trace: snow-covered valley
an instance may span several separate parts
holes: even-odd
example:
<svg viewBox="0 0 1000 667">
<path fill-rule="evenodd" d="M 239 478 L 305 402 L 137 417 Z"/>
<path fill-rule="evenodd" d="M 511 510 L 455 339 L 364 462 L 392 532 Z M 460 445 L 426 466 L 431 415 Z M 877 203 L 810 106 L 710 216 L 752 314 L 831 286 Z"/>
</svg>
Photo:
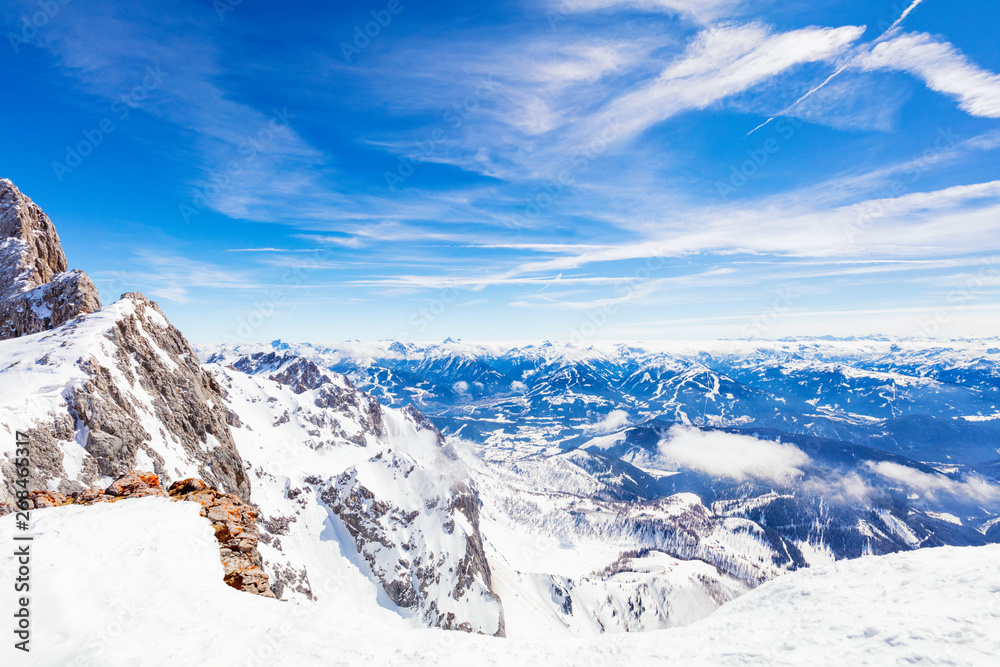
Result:
<svg viewBox="0 0 1000 667">
<path fill-rule="evenodd" d="M 33 537 L 34 664 L 171 664 L 185 657 L 217 662 L 221 637 L 238 664 L 608 664 L 650 664 L 669 656 L 685 664 L 925 661 L 975 665 L 996 650 L 1000 612 L 1000 480 L 996 433 L 997 341 L 749 341 L 642 346 L 355 343 L 191 346 L 155 303 L 135 292 L 103 307 L 81 272 L 69 272 L 51 221 L 8 181 L 1 181 L 7 240 L 0 258 L 7 281 L 0 301 L 14 324 L 0 333 L 0 540 L 28 530 Z M 37 294 L 54 294 L 57 285 L 60 311 L 38 307 Z M 19 432 L 27 435 L 30 464 L 18 463 Z M 12 513 L 20 501 L 32 512 L 27 528 Z M 12 576 L 19 564 L 8 555 L 3 576 Z M 254 585 L 238 583 L 252 569 Z"/>
</svg>

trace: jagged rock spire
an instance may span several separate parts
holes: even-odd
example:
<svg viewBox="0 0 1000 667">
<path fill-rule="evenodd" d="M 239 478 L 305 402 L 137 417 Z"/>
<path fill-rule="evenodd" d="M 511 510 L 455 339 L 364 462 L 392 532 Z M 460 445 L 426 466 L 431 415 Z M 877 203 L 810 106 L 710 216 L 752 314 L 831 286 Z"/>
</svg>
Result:
<svg viewBox="0 0 1000 667">
<path fill-rule="evenodd" d="M 96 287 L 84 271 L 70 271 L 55 228 L 48 216 L 9 180 L 0 178 L 0 339 L 7 339 L 51 329 L 78 316 L 99 309 L 101 304 Z"/>
</svg>

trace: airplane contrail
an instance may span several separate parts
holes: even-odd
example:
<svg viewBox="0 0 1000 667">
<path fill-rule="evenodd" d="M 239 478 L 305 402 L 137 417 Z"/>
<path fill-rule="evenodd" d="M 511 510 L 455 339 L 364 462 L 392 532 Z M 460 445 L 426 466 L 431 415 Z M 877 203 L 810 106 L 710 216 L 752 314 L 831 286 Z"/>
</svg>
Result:
<svg viewBox="0 0 1000 667">
<path fill-rule="evenodd" d="M 767 125 L 778 117 L 786 114 L 803 101 L 824 87 L 850 65 L 850 61 L 839 68 L 821 83 L 803 95 L 779 113 L 769 118 L 749 132 L 745 135 L 748 136 Z M 871 44 L 876 44 L 881 41 L 889 34 L 894 31 L 915 8 L 925 0 L 913 0 L 913 2 L 907 7 L 896 21 L 878 37 Z"/>
<path fill-rule="evenodd" d="M 915 0 L 888 29 L 877 39 L 875 41 L 879 41 L 887 34 L 892 31 L 902 23 L 905 19 L 917 6 L 923 2 L 923 0 Z"/>
</svg>

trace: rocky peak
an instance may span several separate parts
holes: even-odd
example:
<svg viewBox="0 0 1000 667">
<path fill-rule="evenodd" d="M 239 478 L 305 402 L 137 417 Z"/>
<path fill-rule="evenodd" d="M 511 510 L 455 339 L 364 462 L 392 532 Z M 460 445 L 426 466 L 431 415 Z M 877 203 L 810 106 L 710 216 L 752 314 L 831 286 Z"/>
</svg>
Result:
<svg viewBox="0 0 1000 667">
<path fill-rule="evenodd" d="M 54 226 L 46 214 L 29 198 L 22 193 L 10 180 L 0 178 L 0 230 L 4 251 L 0 256 L 0 275 L 3 279 L 0 292 L 7 297 L 14 292 L 26 291 L 50 282 L 55 275 L 67 271 L 67 261 Z"/>
<path fill-rule="evenodd" d="M 197 475 L 220 490 L 249 500 L 250 485 L 230 431 L 224 395 L 214 378 L 202 369 L 194 350 L 153 301 L 136 292 L 125 294 L 121 300 L 103 309 L 92 282 L 83 272 L 68 270 L 57 232 L 48 217 L 9 181 L 0 180 L 0 368 L 6 372 L 7 391 L 0 406 L 0 428 L 10 424 L 30 435 L 34 449 L 33 481 L 37 487 L 64 493 L 76 492 L 135 468 L 151 468 L 165 480 Z M 0 503 L 12 495 L 14 474 L 10 458 L 0 460 Z"/>
<path fill-rule="evenodd" d="M 312 361 L 290 353 L 278 354 L 272 351 L 267 353 L 259 352 L 242 357 L 234 362 L 233 367 L 246 374 L 269 374 L 270 379 L 292 388 L 295 393 L 301 394 L 307 391 L 317 389 L 323 385 L 332 383 L 331 378 Z M 209 359 L 208 363 L 219 362 L 223 357 L 216 355 Z"/>
<path fill-rule="evenodd" d="M 82 314 L 92 312 L 102 307 L 97 290 L 90 278 L 81 271 L 68 271 L 67 261 L 54 225 L 45 213 L 9 180 L 0 178 L 0 339 L 8 339 L 51 329 Z"/>
</svg>

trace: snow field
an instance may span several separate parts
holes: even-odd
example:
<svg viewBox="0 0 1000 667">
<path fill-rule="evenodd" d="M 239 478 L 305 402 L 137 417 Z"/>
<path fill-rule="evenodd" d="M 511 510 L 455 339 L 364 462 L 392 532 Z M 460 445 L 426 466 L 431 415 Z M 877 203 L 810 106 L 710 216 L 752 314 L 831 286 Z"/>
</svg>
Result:
<svg viewBox="0 0 1000 667">
<path fill-rule="evenodd" d="M 695 624 L 679 629 L 584 638 L 503 639 L 408 627 L 365 614 L 348 599 L 331 604 L 281 602 L 241 593 L 225 585 L 209 523 L 198 515 L 197 504 L 147 498 L 91 507 L 70 506 L 39 511 L 33 515 L 33 650 L 29 660 L 5 643 L 3 664 L 53 666 L 153 666 L 183 663 L 247 665 L 589 665 L 908 664 L 991 665 L 1000 651 L 1000 546 L 928 549 L 801 570 L 760 586 Z M 0 518 L 0 539 L 10 545 L 15 517 Z M 8 555 L 0 562 L 5 580 L 10 578 L 15 559 Z"/>
</svg>

